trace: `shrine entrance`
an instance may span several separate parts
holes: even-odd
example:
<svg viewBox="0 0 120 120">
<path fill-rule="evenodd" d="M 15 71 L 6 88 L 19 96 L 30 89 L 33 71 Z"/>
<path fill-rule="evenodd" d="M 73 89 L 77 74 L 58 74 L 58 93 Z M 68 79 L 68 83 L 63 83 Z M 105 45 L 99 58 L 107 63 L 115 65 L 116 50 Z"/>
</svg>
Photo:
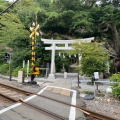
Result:
<svg viewBox="0 0 120 120">
<path fill-rule="evenodd" d="M 88 38 L 73 40 L 60 40 L 46 39 L 42 39 L 40 40 L 44 42 L 44 44 L 51 44 L 51 46 L 49 47 L 45 47 L 45 50 L 51 50 L 52 51 L 51 54 L 52 54 L 51 57 L 51 67 L 50 71 L 49 78 L 55 78 L 55 50 L 73 50 L 73 49 L 70 45 L 75 42 L 78 41 L 82 42 L 80 41 L 85 42 L 90 42 L 95 39 L 93 38 L 95 37 L 90 37 L 92 38 Z M 56 46 L 59 45 L 62 44 L 64 45 L 64 47 L 60 47 Z"/>
</svg>

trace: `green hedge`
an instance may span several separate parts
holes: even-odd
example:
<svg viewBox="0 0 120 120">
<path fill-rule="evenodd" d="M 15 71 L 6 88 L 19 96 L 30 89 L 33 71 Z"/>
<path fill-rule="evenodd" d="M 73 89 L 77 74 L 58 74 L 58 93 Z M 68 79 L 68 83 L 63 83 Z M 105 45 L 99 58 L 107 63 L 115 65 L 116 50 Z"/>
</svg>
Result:
<svg viewBox="0 0 120 120">
<path fill-rule="evenodd" d="M 22 67 L 17 67 L 12 70 L 12 75 L 17 77 L 18 76 L 18 72 L 21 68 Z"/>
<path fill-rule="evenodd" d="M 0 74 L 7 75 L 8 75 L 9 71 L 9 64 L 3 64 L 1 65 L 0 66 Z"/>
<path fill-rule="evenodd" d="M 26 73 L 27 69 L 26 65 L 24 69 L 20 67 L 20 66 L 13 68 L 11 65 L 12 75 L 12 76 L 16 76 L 17 78 L 18 74 L 18 71 L 23 71 L 24 70 L 24 73 L 26 77 L 27 71 Z M 0 65 L 0 74 L 5 75 L 9 75 L 10 71 L 9 68 L 9 64 L 4 64 Z M 31 69 L 29 69 L 29 77 L 31 73 Z"/>
<path fill-rule="evenodd" d="M 113 85 L 112 88 L 112 92 L 114 96 L 120 99 L 120 83 L 117 83 Z M 115 73 L 117 74 L 113 74 L 110 78 L 110 81 L 116 82 L 120 82 L 120 73 Z"/>
</svg>

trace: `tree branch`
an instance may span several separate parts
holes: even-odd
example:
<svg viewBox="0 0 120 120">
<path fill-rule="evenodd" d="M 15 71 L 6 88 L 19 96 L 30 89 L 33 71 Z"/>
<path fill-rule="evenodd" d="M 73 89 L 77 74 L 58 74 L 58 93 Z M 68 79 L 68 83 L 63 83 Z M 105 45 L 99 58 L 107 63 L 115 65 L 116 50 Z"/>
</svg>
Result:
<svg viewBox="0 0 120 120">
<path fill-rule="evenodd" d="M 45 36 L 54 36 L 54 35 L 58 36 L 62 38 L 69 39 L 69 40 L 74 38 L 71 36 L 62 34 L 56 33 L 51 32 L 51 31 L 47 33 L 45 33 L 40 30 L 39 33 L 40 35 Z"/>
<path fill-rule="evenodd" d="M 101 27 L 99 27 L 99 30 L 102 33 L 108 31 L 109 28 L 110 28 L 110 24 L 104 23 L 107 24 L 106 28 L 104 30 L 101 30 Z M 101 26 L 101 25 L 100 26 Z"/>
<path fill-rule="evenodd" d="M 61 37 L 64 38 L 71 40 L 69 39 L 73 39 L 73 37 L 68 35 L 67 35 L 56 33 L 53 34 Z"/>
</svg>

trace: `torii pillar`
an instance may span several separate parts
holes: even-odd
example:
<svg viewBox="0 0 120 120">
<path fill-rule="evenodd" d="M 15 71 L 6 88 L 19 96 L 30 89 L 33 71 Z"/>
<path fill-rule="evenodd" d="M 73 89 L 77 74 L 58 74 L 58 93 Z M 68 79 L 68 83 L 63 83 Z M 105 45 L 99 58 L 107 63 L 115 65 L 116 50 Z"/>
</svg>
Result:
<svg viewBox="0 0 120 120">
<path fill-rule="evenodd" d="M 44 42 L 44 44 L 52 44 L 52 46 L 50 47 L 45 47 L 45 50 L 51 50 L 52 51 L 51 60 L 51 68 L 49 76 L 49 78 L 55 78 L 55 50 L 72 50 L 74 49 L 70 46 L 68 45 L 78 41 L 83 42 L 90 42 L 95 39 L 93 38 L 95 37 L 90 37 L 92 38 L 88 38 L 73 40 L 56 40 L 46 39 L 42 39 L 40 40 Z M 56 44 L 63 44 L 66 46 L 62 47 L 57 47 Z"/>
<path fill-rule="evenodd" d="M 56 44 L 54 42 L 52 45 L 52 49 L 51 62 L 51 68 L 49 76 L 49 78 L 55 78 L 55 50 Z"/>
</svg>

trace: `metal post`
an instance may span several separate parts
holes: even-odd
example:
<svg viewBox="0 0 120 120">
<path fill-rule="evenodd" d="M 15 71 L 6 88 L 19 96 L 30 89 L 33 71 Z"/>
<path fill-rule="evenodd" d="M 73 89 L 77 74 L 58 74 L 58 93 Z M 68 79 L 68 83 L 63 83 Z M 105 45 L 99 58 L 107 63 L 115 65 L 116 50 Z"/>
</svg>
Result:
<svg viewBox="0 0 120 120">
<path fill-rule="evenodd" d="M 22 83 L 24 83 L 25 73 L 24 75 L 24 71 L 23 69 L 22 81 Z"/>
<path fill-rule="evenodd" d="M 36 54 L 35 50 L 36 50 L 36 35 L 39 35 L 39 33 L 37 32 L 37 30 L 39 28 L 39 25 L 37 25 L 37 16 L 36 16 L 36 23 L 34 22 L 32 23 L 32 27 L 30 27 L 30 29 L 32 33 L 31 33 L 30 37 L 32 39 L 32 52 L 31 51 L 32 59 L 31 60 L 32 60 L 31 66 L 32 66 L 32 73 L 31 73 L 31 82 L 27 82 L 32 84 L 36 84 L 37 82 L 34 81 L 34 79 L 37 74 L 39 74 L 39 70 L 38 67 L 35 66 Z M 37 26 L 36 25 L 37 25 Z"/>
<path fill-rule="evenodd" d="M 79 85 L 80 82 L 79 77 L 79 73 L 78 75 L 78 84 L 77 88 L 81 88 Z"/>
<path fill-rule="evenodd" d="M 12 78 L 12 72 L 11 67 L 11 63 L 9 63 L 9 78 L 10 82 Z"/>
<path fill-rule="evenodd" d="M 27 76 L 28 78 L 29 70 L 29 59 L 27 62 Z"/>
<path fill-rule="evenodd" d="M 95 80 L 94 83 L 94 97 L 96 97 L 95 90 Z"/>
<path fill-rule="evenodd" d="M 95 92 L 98 93 L 100 93 L 100 90 L 98 88 L 98 83 L 96 83 L 96 88 Z"/>
<path fill-rule="evenodd" d="M 11 82 L 12 78 L 12 74 L 11 63 L 11 54 L 9 54 L 10 56 L 10 58 L 8 62 L 9 62 L 9 79 Z"/>
<path fill-rule="evenodd" d="M 23 60 L 23 70 L 22 79 L 22 83 L 24 83 L 25 73 L 24 69 L 25 65 L 25 60 Z"/>
<path fill-rule="evenodd" d="M 25 60 L 23 60 L 23 69 L 25 66 Z"/>
</svg>

